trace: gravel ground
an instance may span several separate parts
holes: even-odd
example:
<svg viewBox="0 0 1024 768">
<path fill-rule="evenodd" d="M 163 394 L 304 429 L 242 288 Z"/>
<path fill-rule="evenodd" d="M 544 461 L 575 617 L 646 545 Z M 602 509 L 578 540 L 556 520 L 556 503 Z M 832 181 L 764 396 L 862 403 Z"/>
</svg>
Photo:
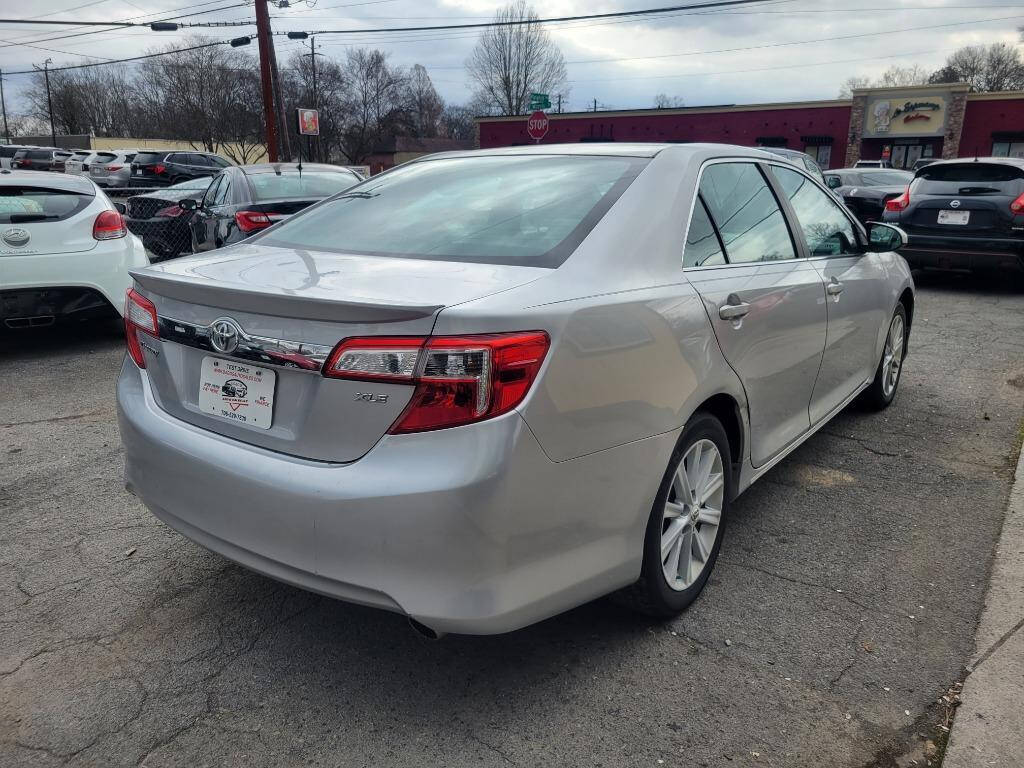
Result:
<svg viewBox="0 0 1024 768">
<path fill-rule="evenodd" d="M 423 641 L 398 616 L 344 604 L 275 583 L 210 554 L 160 524 L 121 487 L 122 458 L 112 390 L 123 350 L 114 331 L 62 332 L 0 338 L 0 766 L 154 766 L 541 766 L 889 766 L 933 736 L 944 713 L 934 702 L 958 679 L 971 652 L 994 546 L 1001 526 L 1024 412 L 1024 291 L 1011 285 L 954 278 L 923 278 L 902 390 L 894 406 L 882 415 L 848 409 L 738 500 L 717 568 L 703 596 L 683 616 L 665 625 L 637 618 L 603 599 L 511 635 Z"/>
</svg>

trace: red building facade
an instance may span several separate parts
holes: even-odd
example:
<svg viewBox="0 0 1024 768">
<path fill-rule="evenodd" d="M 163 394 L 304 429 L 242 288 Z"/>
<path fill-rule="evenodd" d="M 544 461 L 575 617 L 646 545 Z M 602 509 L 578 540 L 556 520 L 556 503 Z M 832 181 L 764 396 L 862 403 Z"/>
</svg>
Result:
<svg viewBox="0 0 1024 768">
<path fill-rule="evenodd" d="M 969 94 L 963 83 L 909 88 L 856 90 L 852 99 L 812 102 L 551 114 L 548 133 L 540 143 L 611 142 L 713 142 L 752 146 L 777 146 L 804 151 L 813 156 L 823 168 L 837 168 L 864 159 L 888 159 L 897 167 L 910 167 L 916 159 L 1001 154 L 1024 156 L 1024 92 Z M 535 144 L 526 133 L 526 116 L 477 118 L 478 141 L 481 148 Z"/>
</svg>

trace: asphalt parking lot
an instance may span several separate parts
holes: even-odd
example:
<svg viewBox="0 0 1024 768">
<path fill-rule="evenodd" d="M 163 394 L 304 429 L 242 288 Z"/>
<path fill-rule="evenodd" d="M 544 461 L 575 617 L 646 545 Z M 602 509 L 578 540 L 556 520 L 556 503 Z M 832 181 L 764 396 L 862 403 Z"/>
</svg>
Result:
<svg viewBox="0 0 1024 768">
<path fill-rule="evenodd" d="M 998 281 L 930 277 L 919 281 L 918 305 L 901 392 L 894 406 L 881 415 L 850 408 L 738 500 L 717 568 L 703 596 L 682 617 L 665 625 L 637 618 L 603 599 L 511 635 L 422 640 L 398 616 L 340 603 L 272 582 L 209 553 L 160 524 L 121 486 L 122 460 L 112 390 L 122 356 L 121 337 L 107 328 L 0 339 L 0 766 L 440 766 L 891 766 L 917 759 L 946 713 L 936 700 L 959 679 L 970 652 L 1009 488 L 1024 416 L 1024 289 Z"/>
</svg>

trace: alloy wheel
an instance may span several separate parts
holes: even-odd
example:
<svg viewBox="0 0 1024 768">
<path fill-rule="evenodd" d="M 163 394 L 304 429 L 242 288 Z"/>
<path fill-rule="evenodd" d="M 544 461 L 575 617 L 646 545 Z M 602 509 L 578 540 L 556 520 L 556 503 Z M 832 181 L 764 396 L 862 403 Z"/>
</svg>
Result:
<svg viewBox="0 0 1024 768">
<path fill-rule="evenodd" d="M 882 365 L 882 389 L 885 397 L 890 398 L 895 391 L 899 378 L 902 363 L 905 337 L 903 318 L 897 313 L 892 319 L 884 347 Z"/>
<path fill-rule="evenodd" d="M 661 546 L 662 571 L 668 585 L 674 590 L 681 591 L 695 583 L 706 567 L 719 534 L 725 487 L 724 465 L 720 451 L 713 441 L 701 438 L 687 450 L 677 468 L 663 512 Z"/>
</svg>

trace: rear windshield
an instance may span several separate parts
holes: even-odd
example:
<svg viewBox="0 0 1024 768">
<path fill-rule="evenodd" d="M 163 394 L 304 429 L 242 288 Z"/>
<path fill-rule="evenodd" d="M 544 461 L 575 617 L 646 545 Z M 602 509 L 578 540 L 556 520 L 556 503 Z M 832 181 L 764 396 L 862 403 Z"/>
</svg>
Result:
<svg viewBox="0 0 1024 768">
<path fill-rule="evenodd" d="M 875 170 L 861 173 L 861 185 L 869 187 L 874 186 L 906 186 L 913 178 L 913 174 L 907 171 L 893 170 Z"/>
<path fill-rule="evenodd" d="M 337 197 L 289 219 L 259 239 L 262 244 L 305 249 L 436 260 L 548 267 L 558 267 L 574 250 L 648 162 L 647 158 L 607 156 L 508 155 L 446 158 L 413 163 L 368 180 Z"/>
<path fill-rule="evenodd" d="M 26 154 L 27 157 L 31 159 L 52 159 L 54 152 L 51 150 L 29 150 Z"/>
<path fill-rule="evenodd" d="M 278 174 L 270 172 L 246 175 L 256 200 L 265 200 L 287 198 L 301 198 L 322 199 L 352 186 L 360 180 L 348 172 L 300 172 L 295 171 Z"/>
<path fill-rule="evenodd" d="M 45 221 L 59 221 L 70 217 L 87 207 L 93 201 L 94 195 L 63 190 L 24 186 L 1 186 L 0 191 L 0 225 Z"/>
<path fill-rule="evenodd" d="M 116 154 L 112 153 L 98 153 L 93 160 L 93 164 L 107 164 L 116 159 Z"/>
<path fill-rule="evenodd" d="M 157 163 L 163 160 L 167 153 L 165 152 L 140 152 L 135 157 L 134 163 L 139 164 L 148 164 Z"/>
<path fill-rule="evenodd" d="M 1006 164 L 992 164 L 971 162 L 965 163 L 927 166 L 919 171 L 916 177 L 931 181 L 954 182 L 1004 182 L 1024 178 L 1024 168 Z"/>
<path fill-rule="evenodd" d="M 6 146 L 0 145 L 0 157 L 12 157 L 18 152 L 20 148 L 12 146 Z"/>
</svg>

